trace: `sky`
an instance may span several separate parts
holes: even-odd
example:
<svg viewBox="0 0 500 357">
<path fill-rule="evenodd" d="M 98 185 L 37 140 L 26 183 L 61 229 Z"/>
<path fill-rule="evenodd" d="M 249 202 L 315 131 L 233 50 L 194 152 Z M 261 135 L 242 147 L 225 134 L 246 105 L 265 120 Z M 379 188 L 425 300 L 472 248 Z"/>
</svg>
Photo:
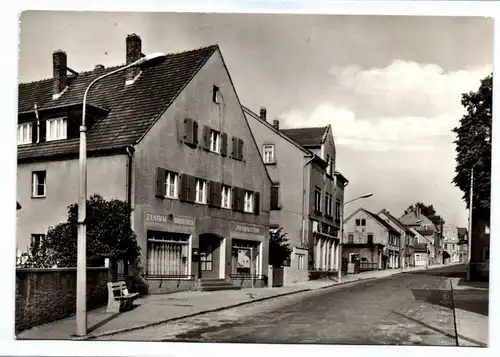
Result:
<svg viewBox="0 0 500 357">
<path fill-rule="evenodd" d="M 68 53 L 68 66 L 77 71 L 92 69 L 96 64 L 113 65 L 125 63 L 125 35 L 135 33 L 142 37 L 143 52 L 176 52 L 218 43 L 241 102 L 256 112 L 265 105 L 269 118 L 279 118 L 281 128 L 332 125 L 337 151 L 337 168 L 350 180 L 345 195 L 346 200 L 371 191 L 373 196 L 346 206 L 346 215 L 361 206 L 376 212 L 384 208 L 399 217 L 408 206 L 418 201 L 431 204 L 447 223 L 467 227 L 467 213 L 461 191 L 452 184 L 455 165 L 455 150 L 453 128 L 458 125 L 464 110 L 460 103 L 461 94 L 478 88 L 481 80 L 493 70 L 493 20 L 479 17 L 435 17 L 338 15 L 218 14 L 84 12 L 51 12 L 32 11 L 22 13 L 20 20 L 20 40 L 19 81 L 24 82 L 52 77 L 52 52 L 60 48 Z"/>
</svg>

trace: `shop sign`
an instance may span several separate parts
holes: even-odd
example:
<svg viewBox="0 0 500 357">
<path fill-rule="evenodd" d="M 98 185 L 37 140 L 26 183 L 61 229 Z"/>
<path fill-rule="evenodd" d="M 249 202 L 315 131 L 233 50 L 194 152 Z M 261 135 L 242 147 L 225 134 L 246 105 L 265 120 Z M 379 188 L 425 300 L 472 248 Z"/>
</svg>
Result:
<svg viewBox="0 0 500 357">
<path fill-rule="evenodd" d="M 195 224 L 194 218 L 192 217 L 177 216 L 172 214 L 160 214 L 148 212 L 144 212 L 145 221 L 157 223 L 168 224 L 172 224 L 188 226 L 194 226 Z"/>
<path fill-rule="evenodd" d="M 247 225 L 239 223 L 232 222 L 231 225 L 231 229 L 233 232 L 249 234 L 253 234 L 262 235 L 264 234 L 263 229 L 262 227 Z"/>
</svg>

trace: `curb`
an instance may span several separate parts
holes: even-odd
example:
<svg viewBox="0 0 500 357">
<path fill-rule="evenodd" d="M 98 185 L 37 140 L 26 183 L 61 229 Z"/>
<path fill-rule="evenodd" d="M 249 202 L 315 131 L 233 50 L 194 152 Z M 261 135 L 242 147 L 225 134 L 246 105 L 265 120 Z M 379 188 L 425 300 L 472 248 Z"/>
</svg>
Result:
<svg viewBox="0 0 500 357">
<path fill-rule="evenodd" d="M 151 327 L 166 323 L 193 317 L 209 313 L 221 311 L 250 304 L 275 298 L 280 297 L 292 295 L 300 293 L 315 290 L 310 288 L 299 290 L 261 298 L 250 300 L 235 304 L 223 306 L 215 309 L 205 310 L 195 313 L 167 319 L 146 324 L 131 327 L 127 328 L 114 330 L 94 335 L 88 335 L 84 337 L 71 337 L 71 340 L 90 340 L 95 339 L 99 337 L 109 336 L 121 333 L 144 329 L 144 328 Z"/>
<path fill-rule="evenodd" d="M 376 277 L 359 278 L 356 280 L 338 283 L 333 283 L 329 285 L 317 288 L 307 288 L 295 291 L 289 292 L 241 302 L 236 304 L 228 305 L 209 310 L 205 310 L 191 314 L 163 320 L 136 326 L 104 332 L 100 334 L 92 335 L 92 334 L 82 337 L 70 337 L 71 340 L 92 340 L 101 337 L 115 335 L 121 333 L 139 330 L 146 328 L 151 327 L 170 322 L 181 320 L 206 314 L 225 310 L 250 304 L 275 298 L 292 295 L 304 292 L 321 290 L 338 286 L 355 283 L 363 281 L 376 280 L 406 273 L 411 273 L 411 271 L 399 271 L 386 276 Z M 429 269 L 420 269 L 414 271 L 424 271 Z M 438 268 L 439 266 L 434 267 Z"/>
</svg>

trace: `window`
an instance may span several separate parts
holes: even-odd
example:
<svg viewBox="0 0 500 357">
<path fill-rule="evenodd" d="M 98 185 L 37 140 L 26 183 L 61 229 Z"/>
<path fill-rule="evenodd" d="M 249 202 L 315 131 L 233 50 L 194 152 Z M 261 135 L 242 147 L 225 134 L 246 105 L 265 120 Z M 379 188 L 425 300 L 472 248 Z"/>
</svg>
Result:
<svg viewBox="0 0 500 357">
<path fill-rule="evenodd" d="M 366 226 L 366 220 L 365 219 L 361 219 L 361 226 Z"/>
<path fill-rule="evenodd" d="M 211 130 L 210 133 L 210 151 L 217 153 L 220 153 L 220 146 L 221 148 L 220 141 L 220 133 L 214 130 Z"/>
<path fill-rule="evenodd" d="M 195 202 L 205 204 L 206 202 L 206 181 L 200 179 L 196 179 L 196 191 Z"/>
<path fill-rule="evenodd" d="M 222 186 L 222 190 L 221 207 L 223 208 L 230 209 L 231 207 L 231 187 L 229 186 L 224 185 Z"/>
<path fill-rule="evenodd" d="M 335 217 L 337 221 L 340 221 L 341 209 L 340 201 L 336 201 L 336 206 Z"/>
<path fill-rule="evenodd" d="M 244 212 L 251 213 L 253 213 L 254 193 L 250 191 L 245 191 L 244 202 Z"/>
<path fill-rule="evenodd" d="M 274 163 L 274 145 L 264 145 L 263 148 L 263 157 L 264 163 Z"/>
<path fill-rule="evenodd" d="M 148 231 L 147 254 L 147 276 L 188 276 L 188 245 L 189 235 L 161 232 Z"/>
<path fill-rule="evenodd" d="M 45 237 L 45 235 L 43 234 L 32 234 L 31 237 L 31 242 L 32 246 L 40 247 Z"/>
<path fill-rule="evenodd" d="M 333 198 L 332 194 L 328 193 L 326 193 L 325 202 L 325 215 L 329 217 L 332 217 L 332 212 Z"/>
<path fill-rule="evenodd" d="M 279 186 L 277 185 L 273 185 L 271 188 L 270 207 L 271 210 L 275 210 L 279 209 Z"/>
<path fill-rule="evenodd" d="M 170 198 L 177 199 L 178 197 L 178 174 L 171 172 L 166 172 L 165 179 L 165 197 Z"/>
<path fill-rule="evenodd" d="M 213 88 L 213 96 L 212 98 L 214 103 L 220 104 L 221 102 L 221 95 L 219 87 L 214 85 Z"/>
<path fill-rule="evenodd" d="M 260 251 L 260 242 L 234 239 L 232 240 L 231 255 L 231 276 L 245 275 L 249 275 L 253 273 L 258 277 L 261 272 L 260 261 L 259 257 Z"/>
<path fill-rule="evenodd" d="M 66 118 L 57 118 L 55 119 L 48 119 L 46 123 L 46 141 L 65 139 L 67 138 L 67 125 Z"/>
<path fill-rule="evenodd" d="M 355 222 L 356 226 L 360 226 L 360 219 L 356 219 Z"/>
<path fill-rule="evenodd" d="M 369 243 L 373 243 L 373 234 L 368 234 L 367 238 L 367 242 Z"/>
<path fill-rule="evenodd" d="M 305 259 L 303 254 L 296 254 L 297 258 L 298 266 L 297 266 L 299 270 L 301 270 L 305 269 Z"/>
<path fill-rule="evenodd" d="M 200 270 L 203 271 L 212 271 L 213 269 L 213 251 L 211 243 L 205 243 L 201 249 L 200 247 Z"/>
<path fill-rule="evenodd" d="M 32 142 L 32 125 L 33 124 L 29 123 L 18 124 L 18 140 L 17 140 L 19 145 L 24 144 L 28 144 Z"/>
<path fill-rule="evenodd" d="M 37 172 L 33 172 L 32 187 L 32 196 L 35 197 L 45 197 L 46 195 L 46 171 L 35 171 Z"/>
<path fill-rule="evenodd" d="M 314 209 L 317 213 L 320 213 L 321 211 L 321 190 L 318 188 L 316 188 L 315 191 Z"/>
<path fill-rule="evenodd" d="M 355 241 L 354 240 L 353 234 L 349 234 L 348 237 L 348 243 L 351 244 Z"/>
<path fill-rule="evenodd" d="M 331 163 L 332 163 L 329 155 L 326 155 L 327 169 L 327 171 L 326 171 L 328 175 L 332 176 L 332 167 Z"/>
</svg>

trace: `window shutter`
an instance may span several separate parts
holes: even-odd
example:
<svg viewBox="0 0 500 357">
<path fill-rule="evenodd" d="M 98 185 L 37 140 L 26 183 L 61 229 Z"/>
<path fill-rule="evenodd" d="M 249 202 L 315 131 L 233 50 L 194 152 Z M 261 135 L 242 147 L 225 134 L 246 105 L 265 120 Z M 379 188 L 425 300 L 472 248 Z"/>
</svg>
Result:
<svg viewBox="0 0 500 357">
<path fill-rule="evenodd" d="M 236 137 L 232 137 L 232 147 L 231 156 L 232 158 L 236 158 L 237 150 L 237 139 Z"/>
<path fill-rule="evenodd" d="M 183 201 L 187 201 L 188 200 L 189 180 L 189 175 L 183 174 L 181 174 L 179 178 L 180 178 L 180 186 L 179 199 Z"/>
<path fill-rule="evenodd" d="M 40 120 L 40 127 L 39 131 L 40 133 L 40 138 L 39 142 L 45 142 L 46 140 L 46 120 Z"/>
<path fill-rule="evenodd" d="M 192 134 L 192 119 L 188 118 L 185 118 L 184 121 L 184 129 L 183 138 L 184 142 L 189 143 L 187 144 L 192 144 L 193 139 Z"/>
<path fill-rule="evenodd" d="M 31 132 L 32 138 L 32 143 L 36 143 L 37 141 L 37 121 L 36 118 L 33 122 L 32 120 L 31 126 L 32 134 Z"/>
<path fill-rule="evenodd" d="M 156 174 L 157 179 L 156 192 L 156 196 L 160 197 L 164 197 L 166 193 L 165 190 L 165 170 L 162 168 L 158 167 L 157 170 L 157 176 Z"/>
<path fill-rule="evenodd" d="M 215 207 L 221 207 L 221 182 L 209 181 L 208 183 L 209 187 L 209 191 L 208 202 L 209 205 Z"/>
<path fill-rule="evenodd" d="M 238 156 L 237 156 L 239 160 L 242 160 L 243 158 L 243 141 L 242 139 L 238 139 L 238 146 L 237 153 L 238 151 Z"/>
<path fill-rule="evenodd" d="M 279 201 L 279 187 L 277 186 L 272 186 L 271 189 L 271 198 L 270 196 L 271 202 L 271 209 L 273 210 L 278 209 Z"/>
<path fill-rule="evenodd" d="M 240 192 L 239 193 L 239 211 L 244 212 L 245 210 L 245 192 L 246 190 L 242 188 L 239 188 Z"/>
<path fill-rule="evenodd" d="M 254 192 L 254 214 L 259 215 L 260 211 L 260 193 L 258 192 Z"/>
<path fill-rule="evenodd" d="M 198 124 L 197 122 L 193 120 L 192 129 L 192 135 L 193 139 L 192 141 L 193 145 L 197 146 L 198 144 Z"/>
<path fill-rule="evenodd" d="M 210 150 L 211 136 L 211 131 L 210 127 L 206 126 L 204 126 L 203 129 L 203 149 L 208 151 Z"/>
<path fill-rule="evenodd" d="M 227 156 L 227 144 L 228 138 L 227 133 L 223 133 L 225 132 L 221 133 L 221 155 L 223 156 Z"/>
<path fill-rule="evenodd" d="M 196 178 L 193 176 L 188 176 L 188 182 L 189 180 L 188 188 L 187 201 L 190 202 L 195 202 L 196 196 Z"/>
</svg>

